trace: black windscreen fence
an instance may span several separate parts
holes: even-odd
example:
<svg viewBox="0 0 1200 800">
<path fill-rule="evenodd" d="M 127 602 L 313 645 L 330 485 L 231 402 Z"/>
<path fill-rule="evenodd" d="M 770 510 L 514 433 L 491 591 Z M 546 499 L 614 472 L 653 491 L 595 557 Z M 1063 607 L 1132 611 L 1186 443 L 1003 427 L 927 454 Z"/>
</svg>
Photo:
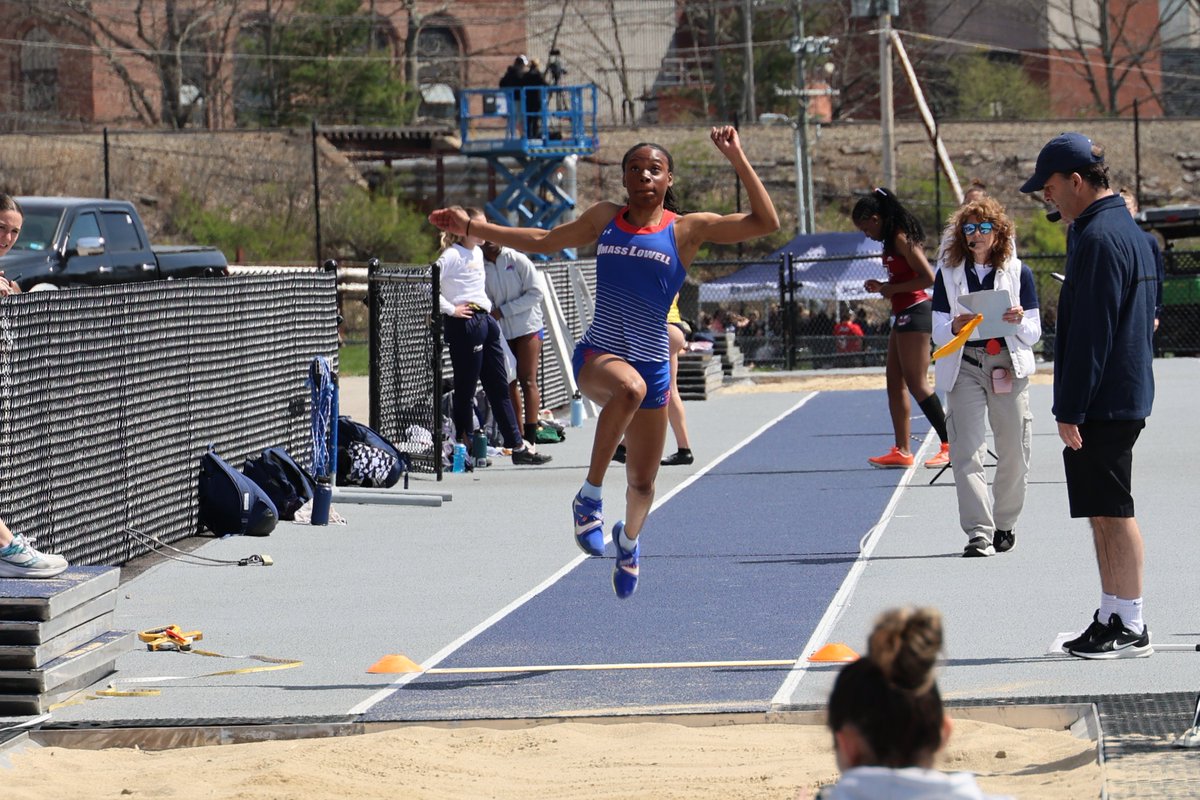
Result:
<svg viewBox="0 0 1200 800">
<path fill-rule="evenodd" d="M 441 475 L 443 434 L 441 417 L 442 351 L 441 318 L 437 300 L 439 292 L 439 271 L 436 265 L 390 265 L 371 263 L 368 274 L 368 302 L 370 313 L 370 426 L 409 454 L 412 471 Z"/>
<path fill-rule="evenodd" d="M 336 274 L 313 270 L 285 270 L 210 279 L 196 279 L 24 294 L 0 300 L 0 513 L 13 529 L 37 540 L 38 546 L 80 564 L 120 564 L 149 550 L 128 528 L 170 543 L 196 534 L 198 460 L 210 445 L 235 467 L 267 446 L 283 445 L 301 464 L 310 466 L 312 446 L 307 373 L 313 357 L 338 358 Z"/>
</svg>

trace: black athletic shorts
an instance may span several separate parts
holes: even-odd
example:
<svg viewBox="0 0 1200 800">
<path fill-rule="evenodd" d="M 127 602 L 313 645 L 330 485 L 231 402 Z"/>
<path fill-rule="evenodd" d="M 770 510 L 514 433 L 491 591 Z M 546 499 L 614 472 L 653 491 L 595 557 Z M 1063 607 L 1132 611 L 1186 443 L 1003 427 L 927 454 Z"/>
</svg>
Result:
<svg viewBox="0 0 1200 800">
<path fill-rule="evenodd" d="M 1078 427 L 1083 441 L 1080 450 L 1064 448 L 1063 455 L 1071 518 L 1095 517 L 1134 518 L 1134 502 L 1131 491 L 1132 449 L 1145 425 L 1145 420 L 1105 420 L 1101 421 L 1086 421 Z"/>
<path fill-rule="evenodd" d="M 932 333 L 932 304 L 930 300 L 924 300 L 894 315 L 892 330 L 897 333 Z"/>
</svg>

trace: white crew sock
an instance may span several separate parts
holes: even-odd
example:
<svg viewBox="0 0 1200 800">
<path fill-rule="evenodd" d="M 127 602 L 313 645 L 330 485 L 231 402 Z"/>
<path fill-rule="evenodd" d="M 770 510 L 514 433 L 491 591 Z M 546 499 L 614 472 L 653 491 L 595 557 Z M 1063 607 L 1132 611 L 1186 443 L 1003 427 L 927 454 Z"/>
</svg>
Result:
<svg viewBox="0 0 1200 800">
<path fill-rule="evenodd" d="M 1132 599 L 1124 599 L 1117 597 L 1117 612 L 1126 628 L 1136 634 L 1141 634 L 1145 627 L 1142 613 L 1143 599 L 1140 597 Z"/>
<path fill-rule="evenodd" d="M 1106 626 L 1112 613 L 1119 613 L 1118 600 L 1117 596 L 1115 595 L 1102 592 L 1099 610 L 1099 621 Z"/>
<path fill-rule="evenodd" d="M 595 501 L 600 501 L 602 498 L 602 486 L 593 485 L 585 479 L 582 487 L 578 493 L 585 498 Z"/>
</svg>

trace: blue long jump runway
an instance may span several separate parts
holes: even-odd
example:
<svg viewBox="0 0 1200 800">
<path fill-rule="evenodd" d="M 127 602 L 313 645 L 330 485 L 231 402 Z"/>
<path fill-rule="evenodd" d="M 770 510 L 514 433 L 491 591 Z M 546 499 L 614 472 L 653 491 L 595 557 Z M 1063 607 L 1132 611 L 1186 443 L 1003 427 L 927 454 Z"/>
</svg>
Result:
<svg viewBox="0 0 1200 800">
<path fill-rule="evenodd" d="M 858 555 L 860 540 L 879 520 L 905 471 L 872 469 L 864 459 L 891 441 L 885 401 L 880 392 L 839 392 L 810 398 L 656 508 L 643 531 L 641 582 L 633 598 L 618 601 L 611 588 L 612 544 L 606 557 L 589 559 L 436 664 L 442 668 L 493 666 L 795 659 L 808 641 Z M 420 675 L 378 701 L 361 717 L 367 721 L 508 718 L 565 715 L 767 710 L 789 667 L 755 667 L 445 675 Z M 624 507 L 622 474 L 614 469 L 606 483 L 606 518 L 614 522 Z M 500 546 L 522 547 L 516 539 Z"/>
</svg>

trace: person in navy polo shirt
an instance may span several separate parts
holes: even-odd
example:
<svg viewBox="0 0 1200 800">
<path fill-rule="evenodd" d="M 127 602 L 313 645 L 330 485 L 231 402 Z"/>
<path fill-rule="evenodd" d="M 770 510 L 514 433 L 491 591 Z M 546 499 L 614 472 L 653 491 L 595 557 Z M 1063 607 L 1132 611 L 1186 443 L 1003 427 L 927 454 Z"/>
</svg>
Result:
<svg viewBox="0 0 1200 800">
<path fill-rule="evenodd" d="M 1131 487 L 1132 449 L 1151 411 L 1154 394 L 1152 342 L 1157 280 L 1153 252 L 1119 196 L 1112 193 L 1103 149 L 1081 133 L 1063 133 L 1045 145 L 1038 156 L 1034 175 L 1020 187 L 1023 193 L 1041 192 L 1069 224 L 1065 277 L 1058 302 L 1053 411 L 1062 442 L 1071 517 L 1089 519 L 1100 572 L 1101 602 L 1089 627 L 1062 646 L 1071 655 L 1092 659 L 1143 657 L 1153 652 L 1142 610 L 1144 548 L 1135 516 Z"/>
</svg>

